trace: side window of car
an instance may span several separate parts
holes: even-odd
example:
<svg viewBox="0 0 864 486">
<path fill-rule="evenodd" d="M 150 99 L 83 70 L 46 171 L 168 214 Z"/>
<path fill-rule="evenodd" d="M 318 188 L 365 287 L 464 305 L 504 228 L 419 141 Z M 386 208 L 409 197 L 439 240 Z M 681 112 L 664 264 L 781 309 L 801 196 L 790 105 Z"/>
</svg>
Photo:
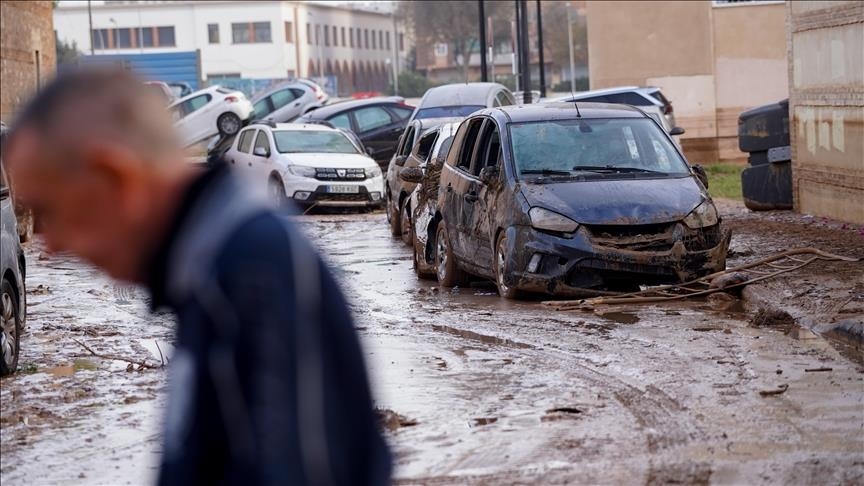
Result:
<svg viewBox="0 0 864 486">
<path fill-rule="evenodd" d="M 268 157 L 270 153 L 270 146 L 268 138 L 264 130 L 260 130 L 255 140 L 255 149 L 263 148 Z"/>
<path fill-rule="evenodd" d="M 483 168 L 490 166 L 496 166 L 499 160 L 499 156 L 501 152 L 499 131 L 496 124 L 490 118 L 484 125 L 479 138 L 473 159 L 473 163 L 471 167 L 471 174 L 478 176 Z"/>
<path fill-rule="evenodd" d="M 290 88 L 290 90 L 296 100 L 297 99 L 302 98 L 307 93 L 303 90 L 298 88 Z"/>
<path fill-rule="evenodd" d="M 291 102 L 295 99 L 293 92 L 289 89 L 284 89 L 274 93 L 270 96 L 274 110 L 277 110 L 285 106 Z"/>
<path fill-rule="evenodd" d="M 242 153 L 249 153 L 254 134 L 256 130 L 252 129 L 247 129 L 240 134 L 238 143 L 237 150 Z"/>
<path fill-rule="evenodd" d="M 363 133 L 388 125 L 392 122 L 390 114 L 387 111 L 380 107 L 374 106 L 376 107 L 369 107 L 356 110 L 354 114 L 358 127 L 358 132 Z"/>
<path fill-rule="evenodd" d="M 422 137 L 414 147 L 413 154 L 416 159 L 422 162 L 426 162 L 434 145 L 438 135 L 439 131 L 434 131 Z"/>
<path fill-rule="evenodd" d="M 576 101 L 585 102 L 608 103 L 609 103 L 613 102 L 609 100 L 607 96 L 594 96 L 592 97 L 582 98 Z"/>
<path fill-rule="evenodd" d="M 462 170 L 466 172 L 470 171 L 473 154 L 480 130 L 483 125 L 484 119 L 482 118 L 477 118 L 470 121 L 463 140 L 458 157 L 457 166 Z"/>
<path fill-rule="evenodd" d="M 388 107 L 390 111 L 392 111 L 395 116 L 397 120 L 403 120 L 409 118 L 413 112 L 413 109 L 404 106 L 398 105 L 391 105 Z"/>
<path fill-rule="evenodd" d="M 270 97 L 267 97 L 253 104 L 254 116 L 257 118 L 261 118 L 271 113 L 272 111 L 270 108 Z"/>
<path fill-rule="evenodd" d="M 500 91 L 496 96 L 496 101 L 499 106 L 506 106 L 514 104 L 513 100 L 509 98 L 506 92 L 502 91 Z"/>
<path fill-rule="evenodd" d="M 198 110 L 206 105 L 212 98 L 211 94 L 202 94 L 204 95 L 197 96 L 188 100 L 183 103 L 183 108 L 182 108 L 184 116 L 188 115 Z"/>
<path fill-rule="evenodd" d="M 327 121 L 333 125 L 334 127 L 341 128 L 348 130 L 351 130 L 349 115 L 347 112 L 335 116 L 328 119 Z"/>
<path fill-rule="evenodd" d="M 415 134 L 415 129 L 412 125 L 404 132 L 401 140 L 398 155 L 405 156 L 409 155 L 412 147 Z"/>
</svg>

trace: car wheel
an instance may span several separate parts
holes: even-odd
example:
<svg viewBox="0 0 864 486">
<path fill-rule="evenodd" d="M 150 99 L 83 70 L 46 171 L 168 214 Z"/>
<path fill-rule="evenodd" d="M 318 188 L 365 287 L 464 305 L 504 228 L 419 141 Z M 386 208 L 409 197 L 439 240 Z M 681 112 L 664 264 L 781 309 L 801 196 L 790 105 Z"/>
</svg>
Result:
<svg viewBox="0 0 864 486">
<path fill-rule="evenodd" d="M 217 120 L 217 127 L 220 133 L 224 136 L 232 136 L 239 132 L 241 125 L 241 121 L 238 115 L 229 112 L 227 113 L 222 113 Z"/>
<path fill-rule="evenodd" d="M 495 282 L 500 296 L 509 299 L 514 299 L 519 297 L 519 292 L 515 289 L 505 283 L 505 277 L 507 270 L 506 266 L 507 256 L 507 237 L 502 233 L 497 242 L 494 254 L 495 276 Z"/>
<path fill-rule="evenodd" d="M 426 280 L 435 280 L 437 277 L 436 273 L 432 272 L 424 271 L 420 268 L 421 257 L 425 262 L 425 256 L 418 252 L 416 237 L 412 228 L 412 244 L 413 266 L 415 273 L 419 279 Z"/>
<path fill-rule="evenodd" d="M 400 234 L 403 242 L 407 245 L 412 245 L 412 238 L 411 234 L 412 228 L 412 223 L 410 213 L 410 206 L 407 197 L 402 206 L 400 213 Z"/>
<path fill-rule="evenodd" d="M 271 177 L 268 183 L 268 195 L 273 203 L 278 207 L 283 207 L 287 205 L 287 198 L 282 181 L 275 177 Z"/>
<path fill-rule="evenodd" d="M 9 281 L 4 278 L 2 284 L 0 295 L 0 324 L 2 324 L 2 334 L 0 337 L 0 375 L 6 375 L 12 373 L 17 369 L 20 347 L 20 338 L 22 327 L 20 316 L 19 299 L 15 292 L 13 287 Z"/>
<path fill-rule="evenodd" d="M 453 287 L 462 284 L 464 280 L 464 274 L 457 266 L 447 234 L 444 221 L 443 220 L 438 223 L 435 245 L 436 251 L 435 256 L 436 272 L 439 283 L 445 287 Z"/>
<path fill-rule="evenodd" d="M 387 209 L 389 217 L 388 220 L 390 225 L 391 235 L 395 237 L 401 237 L 402 233 L 401 210 L 401 205 L 398 200 L 394 200 L 392 194 L 390 200 L 387 205 Z"/>
</svg>

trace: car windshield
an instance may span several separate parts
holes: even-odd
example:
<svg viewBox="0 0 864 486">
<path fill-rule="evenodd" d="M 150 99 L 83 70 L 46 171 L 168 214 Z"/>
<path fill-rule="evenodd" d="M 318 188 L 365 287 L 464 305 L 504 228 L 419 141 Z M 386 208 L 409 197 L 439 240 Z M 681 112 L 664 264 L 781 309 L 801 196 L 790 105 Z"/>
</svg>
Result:
<svg viewBox="0 0 864 486">
<path fill-rule="evenodd" d="M 616 119 L 577 119 L 516 123 L 509 125 L 513 154 L 516 167 L 521 175 L 536 176 L 583 176 L 591 173 L 604 175 L 630 173 L 682 174 L 689 172 L 686 163 L 663 133 L 651 120 L 643 118 L 620 118 Z"/>
<path fill-rule="evenodd" d="M 354 154 L 359 153 L 358 150 L 345 135 L 339 132 L 333 131 L 291 130 L 284 130 L 282 131 L 274 131 L 273 133 L 277 150 L 281 153 L 335 153 Z"/>
<path fill-rule="evenodd" d="M 469 115 L 474 112 L 485 108 L 485 106 L 477 105 L 463 105 L 459 106 L 450 106 L 425 108 L 419 109 L 415 118 L 416 119 L 442 118 L 457 117 L 464 117 Z"/>
</svg>

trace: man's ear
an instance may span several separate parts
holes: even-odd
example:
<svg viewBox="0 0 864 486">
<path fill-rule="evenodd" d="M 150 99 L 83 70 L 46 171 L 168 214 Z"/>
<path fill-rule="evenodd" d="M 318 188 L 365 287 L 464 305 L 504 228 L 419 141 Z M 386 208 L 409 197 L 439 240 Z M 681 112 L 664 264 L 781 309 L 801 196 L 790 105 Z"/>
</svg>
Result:
<svg viewBox="0 0 864 486">
<path fill-rule="evenodd" d="M 94 184 L 94 190 L 103 190 L 115 199 L 114 203 L 120 205 L 122 209 L 136 213 L 140 211 L 142 186 L 142 162 L 136 154 L 128 149 L 118 144 L 107 144 L 97 143 L 88 145 L 83 152 L 82 162 L 88 179 Z"/>
</svg>

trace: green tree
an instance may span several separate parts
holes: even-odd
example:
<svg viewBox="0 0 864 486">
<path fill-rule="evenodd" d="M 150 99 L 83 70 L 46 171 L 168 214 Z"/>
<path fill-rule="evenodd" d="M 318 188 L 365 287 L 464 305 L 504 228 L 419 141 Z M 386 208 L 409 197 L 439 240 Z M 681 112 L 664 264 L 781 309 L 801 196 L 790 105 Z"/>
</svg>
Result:
<svg viewBox="0 0 864 486">
<path fill-rule="evenodd" d="M 57 38 L 56 43 L 56 58 L 57 64 L 73 64 L 77 61 L 81 54 L 77 47 L 77 43 L 73 40 L 71 44 Z"/>
</svg>

